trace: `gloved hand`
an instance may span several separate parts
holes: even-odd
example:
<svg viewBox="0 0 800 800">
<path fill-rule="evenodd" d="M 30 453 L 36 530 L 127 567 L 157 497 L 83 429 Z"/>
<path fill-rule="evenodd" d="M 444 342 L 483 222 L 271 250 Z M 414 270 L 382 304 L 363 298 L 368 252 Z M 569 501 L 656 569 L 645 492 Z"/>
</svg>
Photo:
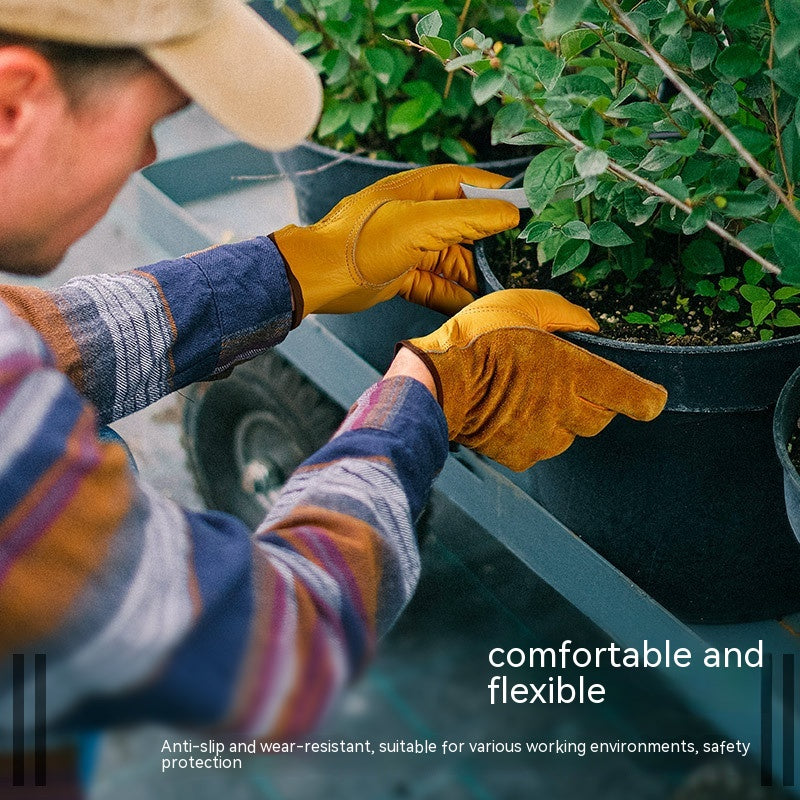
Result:
<svg viewBox="0 0 800 800">
<path fill-rule="evenodd" d="M 362 310 L 396 295 L 451 315 L 475 299 L 471 293 L 478 290 L 471 252 L 462 244 L 515 226 L 519 219 L 518 209 L 505 201 L 482 199 L 464 200 L 460 182 L 498 189 L 508 178 L 475 168 L 443 164 L 409 171 L 385 178 L 338 203 L 321 221 L 307 227 L 290 225 L 271 235 L 286 263 L 293 292 L 295 327 L 308 313 L 346 313 Z"/>
<path fill-rule="evenodd" d="M 550 333 L 554 331 L 580 330 L 595 331 L 599 328 L 587 311 L 552 292 L 520 289 L 493 293 L 474 302 L 429 335 L 400 343 L 420 356 L 431 371 L 448 425 L 450 438 L 492 458 L 517 472 L 528 468 L 538 461 L 557 455 L 568 448 L 576 436 L 594 436 L 619 412 L 639 421 L 650 421 L 662 411 L 667 397 L 665 389 Z"/>
</svg>

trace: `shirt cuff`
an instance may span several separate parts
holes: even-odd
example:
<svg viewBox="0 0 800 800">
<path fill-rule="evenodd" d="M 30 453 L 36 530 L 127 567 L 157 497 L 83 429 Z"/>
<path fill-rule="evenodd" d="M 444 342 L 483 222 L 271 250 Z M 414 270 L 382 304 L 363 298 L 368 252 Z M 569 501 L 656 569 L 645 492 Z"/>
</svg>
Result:
<svg viewBox="0 0 800 800">
<path fill-rule="evenodd" d="M 380 381 L 368 389 L 356 402 L 332 440 L 306 463 L 322 463 L 343 457 L 387 458 L 393 464 L 408 499 L 412 519 L 416 519 L 426 502 L 432 482 L 443 466 L 448 452 L 448 430 L 445 417 L 435 398 L 425 386 L 412 378 L 399 376 Z"/>
</svg>

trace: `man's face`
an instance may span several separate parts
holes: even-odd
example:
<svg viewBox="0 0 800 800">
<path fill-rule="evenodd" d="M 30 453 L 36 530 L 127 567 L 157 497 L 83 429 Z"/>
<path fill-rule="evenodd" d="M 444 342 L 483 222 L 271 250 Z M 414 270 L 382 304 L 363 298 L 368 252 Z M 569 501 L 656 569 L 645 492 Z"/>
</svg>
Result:
<svg viewBox="0 0 800 800">
<path fill-rule="evenodd" d="M 0 197 L 4 210 L 0 224 L 0 270 L 25 274 L 44 274 L 57 266 L 70 246 L 100 219 L 131 174 L 153 162 L 157 156 L 151 128 L 159 120 L 185 106 L 189 99 L 156 69 L 122 77 L 93 88 L 73 108 L 59 87 L 35 108 L 38 118 L 33 120 L 13 151 L 4 153 L 0 159 Z"/>
</svg>

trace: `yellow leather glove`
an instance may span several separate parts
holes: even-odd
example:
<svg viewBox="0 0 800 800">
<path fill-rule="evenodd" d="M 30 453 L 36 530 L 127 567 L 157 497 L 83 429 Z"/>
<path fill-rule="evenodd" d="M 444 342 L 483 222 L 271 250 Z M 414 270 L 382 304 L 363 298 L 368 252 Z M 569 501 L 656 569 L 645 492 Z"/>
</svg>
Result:
<svg viewBox="0 0 800 800">
<path fill-rule="evenodd" d="M 494 293 L 475 301 L 431 334 L 401 343 L 421 357 L 431 371 L 449 428 L 450 439 L 477 450 L 517 472 L 528 468 L 538 461 L 557 455 L 567 449 L 576 436 L 594 436 L 619 412 L 640 421 L 650 421 L 662 411 L 668 397 L 665 389 L 552 334 L 556 331 L 578 330 L 595 331 L 599 328 L 587 311 L 548 291 L 517 289 Z"/>
<path fill-rule="evenodd" d="M 271 235 L 286 263 L 293 294 L 295 327 L 308 313 L 347 313 L 362 310 L 397 295 L 447 314 L 453 314 L 472 301 L 478 287 L 471 252 L 461 245 L 515 226 L 519 219 L 518 209 L 505 201 L 482 199 L 464 200 L 460 182 L 496 189 L 507 182 L 507 178 L 475 168 L 452 165 L 440 165 L 407 171 L 384 179 L 339 202 L 322 220 L 306 228 L 290 225 Z"/>
</svg>

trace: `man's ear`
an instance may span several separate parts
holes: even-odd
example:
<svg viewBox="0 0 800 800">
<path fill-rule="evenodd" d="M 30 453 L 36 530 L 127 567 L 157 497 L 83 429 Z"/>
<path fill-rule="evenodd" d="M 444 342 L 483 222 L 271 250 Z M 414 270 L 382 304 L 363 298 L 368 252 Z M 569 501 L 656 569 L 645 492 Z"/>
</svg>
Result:
<svg viewBox="0 0 800 800">
<path fill-rule="evenodd" d="M 48 110 L 55 99 L 63 95 L 52 67 L 44 57 L 31 48 L 20 46 L 0 47 L 0 153 L 17 144 L 35 122 L 40 114 Z"/>
</svg>

